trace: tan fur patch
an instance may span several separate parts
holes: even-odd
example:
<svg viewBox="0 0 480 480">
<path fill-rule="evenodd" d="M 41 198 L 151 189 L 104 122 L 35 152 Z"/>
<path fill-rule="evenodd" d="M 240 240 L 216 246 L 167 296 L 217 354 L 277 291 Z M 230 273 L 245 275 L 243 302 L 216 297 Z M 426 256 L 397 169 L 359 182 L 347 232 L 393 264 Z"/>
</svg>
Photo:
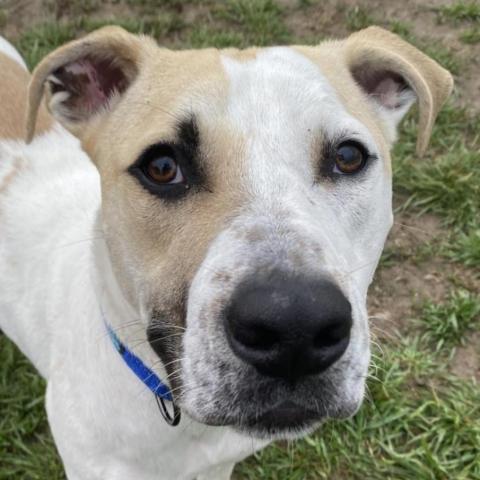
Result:
<svg viewBox="0 0 480 480">
<path fill-rule="evenodd" d="M 133 298 L 125 268 L 119 261 L 133 256 L 141 267 L 143 283 L 159 290 L 151 294 L 162 308 L 181 303 L 185 285 L 191 281 L 211 242 L 221 229 L 226 218 L 241 201 L 242 191 L 225 188 L 226 178 L 228 186 L 238 184 L 242 166 L 242 154 L 245 140 L 229 126 L 225 116 L 227 112 L 228 82 L 223 70 L 219 51 L 215 49 L 196 51 L 171 52 L 146 44 L 143 57 L 149 61 L 140 61 L 139 74 L 133 87 L 126 92 L 123 101 L 116 105 L 108 115 L 98 115 L 85 125 L 81 133 L 77 131 L 84 148 L 101 173 L 103 200 L 102 205 L 105 223 L 110 224 L 109 244 L 113 266 L 123 290 Z M 195 117 L 201 131 L 199 164 L 208 158 L 207 173 L 210 191 L 200 192 L 193 197 L 189 196 L 173 205 L 169 205 L 147 192 L 126 170 L 148 146 L 163 141 L 171 141 L 176 138 L 178 124 L 192 118 L 191 104 L 204 113 Z M 180 323 L 185 319 L 171 311 L 171 320 Z M 127 124 L 128 135 L 121 134 Z"/>
<path fill-rule="evenodd" d="M 23 68 L 16 61 L 1 53 L 0 54 L 0 139 L 24 139 L 25 135 L 24 125 L 25 121 L 28 86 L 30 79 L 30 73 Z M 42 133 L 49 129 L 53 123 L 51 117 L 43 106 L 39 113 L 36 132 L 38 134 Z"/>
<path fill-rule="evenodd" d="M 240 50 L 232 48 L 228 48 L 221 51 L 222 55 L 229 57 L 239 62 L 245 62 L 255 60 L 259 51 L 259 48 L 249 48 L 244 50 Z"/>
<path fill-rule="evenodd" d="M 23 165 L 24 162 L 22 157 L 18 157 L 14 160 L 11 171 L 4 177 L 0 183 L 0 195 L 6 192 L 16 174 L 22 169 Z"/>
</svg>

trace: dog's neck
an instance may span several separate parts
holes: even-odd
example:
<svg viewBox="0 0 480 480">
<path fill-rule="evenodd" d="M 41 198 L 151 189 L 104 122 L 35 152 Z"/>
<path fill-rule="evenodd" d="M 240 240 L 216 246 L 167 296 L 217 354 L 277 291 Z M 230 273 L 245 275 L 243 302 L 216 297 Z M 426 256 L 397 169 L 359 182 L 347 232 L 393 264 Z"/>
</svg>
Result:
<svg viewBox="0 0 480 480">
<path fill-rule="evenodd" d="M 145 366 L 149 368 L 166 384 L 167 374 L 157 355 L 151 348 L 147 339 L 148 313 L 139 305 L 134 306 L 127 298 L 123 291 L 115 273 L 106 241 L 103 238 L 93 243 L 94 273 L 93 283 L 96 293 L 98 305 L 102 316 L 101 320 L 105 323 L 105 331 L 110 330 Z"/>
</svg>

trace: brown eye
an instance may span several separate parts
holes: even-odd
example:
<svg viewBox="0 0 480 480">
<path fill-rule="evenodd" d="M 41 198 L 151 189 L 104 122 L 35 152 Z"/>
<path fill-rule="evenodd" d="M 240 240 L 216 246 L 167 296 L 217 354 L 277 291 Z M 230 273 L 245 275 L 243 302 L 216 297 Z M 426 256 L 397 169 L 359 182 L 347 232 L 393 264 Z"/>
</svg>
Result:
<svg viewBox="0 0 480 480">
<path fill-rule="evenodd" d="M 146 166 L 146 172 L 152 181 L 159 184 L 178 183 L 183 182 L 183 176 L 180 168 L 172 156 L 160 156 L 151 160 L 150 160 Z"/>
<path fill-rule="evenodd" d="M 367 158 L 367 154 L 364 148 L 358 144 L 348 142 L 350 143 L 344 143 L 339 146 L 336 151 L 335 164 L 335 169 L 336 173 L 347 174 L 353 174 L 358 172 L 365 166 Z"/>
<path fill-rule="evenodd" d="M 147 191 L 165 200 L 171 200 L 182 197 L 189 191 L 193 181 L 197 180 L 195 168 L 190 158 L 186 156 L 183 150 L 176 145 L 164 143 L 158 143 L 150 146 L 141 154 L 135 163 L 128 168 L 128 173 L 134 176 Z"/>
</svg>

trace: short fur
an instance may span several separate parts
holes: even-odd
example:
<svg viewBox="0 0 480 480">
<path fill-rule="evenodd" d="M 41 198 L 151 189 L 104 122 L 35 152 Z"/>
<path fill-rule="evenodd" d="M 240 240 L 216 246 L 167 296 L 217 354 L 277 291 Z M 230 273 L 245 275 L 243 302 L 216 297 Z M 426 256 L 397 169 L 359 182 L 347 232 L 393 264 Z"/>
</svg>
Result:
<svg viewBox="0 0 480 480">
<path fill-rule="evenodd" d="M 25 122 L 27 98 L 28 86 L 30 79 L 30 74 L 25 68 L 10 56 L 0 51 L 0 70 L 2 73 L 0 79 L 0 103 L 1 107 L 0 126 L 0 138 L 7 139 L 24 139 L 25 135 Z M 52 121 L 51 117 L 42 104 L 39 112 L 36 130 L 37 135 L 43 133 L 49 129 L 52 125 Z"/>
<path fill-rule="evenodd" d="M 152 40 L 109 26 L 50 53 L 34 71 L 28 93 L 27 142 L 18 140 L 21 113 L 15 112 L 12 133 L 0 141 L 0 325 L 48 381 L 46 404 L 50 425 L 69 480 L 159 480 L 228 480 L 235 463 L 273 439 L 305 435 L 327 418 L 352 416 L 362 402 L 369 360 L 369 339 L 366 306 L 367 291 L 392 222 L 390 148 L 396 137 L 396 126 L 416 98 L 419 102 L 419 153 L 425 150 L 435 117 L 453 87 L 450 74 L 419 51 L 389 32 L 372 26 L 342 41 L 325 42 L 319 45 L 240 50 L 171 51 L 157 47 Z M 232 353 L 221 325 L 226 305 L 243 278 L 277 269 L 300 275 L 332 277 L 352 306 L 353 324 L 349 346 L 341 358 L 323 373 L 307 377 L 292 388 L 275 379 L 265 377 Z M 177 201 L 167 201 L 152 194 L 131 173 L 131 167 L 146 149 L 159 142 L 178 142 L 179 126 L 191 122 L 198 131 L 198 151 L 194 157 L 205 180 Z M 103 321 L 109 322 L 123 341 L 170 386 L 183 415 L 181 426 L 173 429 L 162 421 L 152 394 L 125 366 L 109 339 Z M 372 155 L 366 168 L 356 177 L 324 172 L 329 153 L 343 140 L 360 141 Z M 286 399 L 318 413 L 316 419 L 301 428 L 261 428 L 254 419 Z M 10 75 L 27 76 L 4 58 L 0 94 L 24 96 L 21 81 L 16 91 Z M 48 107 L 57 121 L 50 131 L 34 136 L 44 91 Z M 15 104 L 1 102 L 2 116 Z"/>
</svg>

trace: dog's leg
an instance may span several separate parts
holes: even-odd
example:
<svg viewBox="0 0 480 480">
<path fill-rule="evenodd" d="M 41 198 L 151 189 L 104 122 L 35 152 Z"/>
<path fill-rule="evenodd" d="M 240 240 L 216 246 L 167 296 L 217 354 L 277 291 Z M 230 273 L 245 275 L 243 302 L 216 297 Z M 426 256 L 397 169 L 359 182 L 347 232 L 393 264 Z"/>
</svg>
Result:
<svg viewBox="0 0 480 480">
<path fill-rule="evenodd" d="M 235 464 L 236 463 L 230 463 L 226 464 L 223 464 L 212 469 L 197 477 L 197 480 L 230 480 Z"/>
</svg>

